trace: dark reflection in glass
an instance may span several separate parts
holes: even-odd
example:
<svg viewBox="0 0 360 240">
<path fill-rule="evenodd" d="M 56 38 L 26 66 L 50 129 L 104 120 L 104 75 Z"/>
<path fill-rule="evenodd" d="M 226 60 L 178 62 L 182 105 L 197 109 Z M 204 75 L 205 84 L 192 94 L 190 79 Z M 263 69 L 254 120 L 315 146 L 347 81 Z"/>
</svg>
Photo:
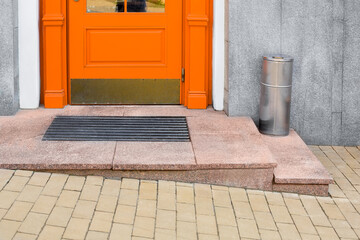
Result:
<svg viewBox="0 0 360 240">
<path fill-rule="evenodd" d="M 146 12 L 146 5 L 147 5 L 145 0 L 128 0 L 127 3 L 127 12 Z"/>
<path fill-rule="evenodd" d="M 165 0 L 127 0 L 127 12 L 156 12 L 161 13 L 165 12 Z"/>
<path fill-rule="evenodd" d="M 122 12 L 120 13 L 127 12 L 142 12 L 161 13 L 165 13 L 165 0 L 87 0 L 87 13 L 103 13 Z M 125 11 L 125 6 L 127 6 L 127 11 Z"/>
</svg>

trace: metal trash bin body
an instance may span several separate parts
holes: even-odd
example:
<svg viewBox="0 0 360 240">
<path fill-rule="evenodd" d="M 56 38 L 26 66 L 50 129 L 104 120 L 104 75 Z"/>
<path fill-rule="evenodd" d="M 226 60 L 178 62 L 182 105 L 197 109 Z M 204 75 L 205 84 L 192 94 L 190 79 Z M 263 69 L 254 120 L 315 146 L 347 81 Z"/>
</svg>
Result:
<svg viewBox="0 0 360 240">
<path fill-rule="evenodd" d="M 290 114 L 292 80 L 293 62 L 293 58 L 286 55 L 270 55 L 263 57 L 263 65 L 261 85 L 260 110 L 259 129 L 261 133 L 270 135 L 281 136 L 286 136 L 289 134 Z"/>
</svg>

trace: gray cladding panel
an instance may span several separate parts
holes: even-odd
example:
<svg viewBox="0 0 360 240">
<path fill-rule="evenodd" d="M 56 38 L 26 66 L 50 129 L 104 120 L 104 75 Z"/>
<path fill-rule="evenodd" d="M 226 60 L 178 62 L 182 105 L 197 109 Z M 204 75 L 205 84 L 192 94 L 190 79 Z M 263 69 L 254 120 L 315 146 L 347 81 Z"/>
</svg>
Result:
<svg viewBox="0 0 360 240">
<path fill-rule="evenodd" d="M 262 55 L 266 53 L 274 53 L 280 51 L 280 19 L 275 16 L 281 15 L 281 5 L 279 0 L 260 0 L 256 1 L 250 0 L 229 0 L 229 67 L 229 85 L 228 106 L 229 110 L 228 114 L 233 116 L 237 115 L 250 116 L 254 118 L 258 118 L 258 113 L 260 82 L 260 77 L 258 73 L 262 63 Z"/>
<path fill-rule="evenodd" d="M 291 113 L 291 125 L 303 138 L 309 144 L 333 144 L 360 145 L 360 56 L 360 0 L 285 0 L 265 1 L 229 0 L 229 75 L 228 114 L 232 116 L 252 116 L 256 123 L 258 119 L 259 91 L 259 82 L 261 75 L 261 55 L 274 52 L 292 55 L 295 59 L 294 64 L 292 106 Z"/>
<path fill-rule="evenodd" d="M 17 47 L 18 49 L 17 32 L 17 13 L 16 15 L 17 7 L 17 0 L 1 0 L 0 17 L 0 51 L 1 55 L 0 60 L 0 115 L 12 115 L 17 111 L 19 103 L 18 94 L 18 54 Z"/>
</svg>

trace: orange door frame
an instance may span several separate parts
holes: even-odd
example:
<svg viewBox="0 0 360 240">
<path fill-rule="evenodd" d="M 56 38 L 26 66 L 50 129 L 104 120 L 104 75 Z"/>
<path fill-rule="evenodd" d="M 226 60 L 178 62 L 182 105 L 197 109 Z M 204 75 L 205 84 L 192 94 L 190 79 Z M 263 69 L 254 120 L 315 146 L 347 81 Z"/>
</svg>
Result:
<svg viewBox="0 0 360 240">
<path fill-rule="evenodd" d="M 185 69 L 185 81 L 182 85 L 181 92 L 181 103 L 191 109 L 205 109 L 208 105 L 212 103 L 211 90 L 212 68 L 212 19 L 213 7 L 212 0 L 183 0 L 183 66 Z M 41 101 L 45 106 L 45 108 L 62 108 L 68 104 L 68 58 L 67 49 L 68 33 L 67 4 L 69 0 L 40 0 L 40 17 L 41 21 L 40 26 L 41 50 Z"/>
</svg>

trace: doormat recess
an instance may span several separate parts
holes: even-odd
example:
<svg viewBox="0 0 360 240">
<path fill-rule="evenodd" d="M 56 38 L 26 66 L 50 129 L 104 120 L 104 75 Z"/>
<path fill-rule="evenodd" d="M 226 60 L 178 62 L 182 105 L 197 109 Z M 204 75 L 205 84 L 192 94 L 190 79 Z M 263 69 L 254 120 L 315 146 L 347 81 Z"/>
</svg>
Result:
<svg viewBox="0 0 360 240">
<path fill-rule="evenodd" d="M 43 137 L 42 141 L 130 141 L 153 142 L 189 142 L 190 140 L 186 118 L 187 117 L 165 117 L 161 116 L 149 117 L 123 117 L 101 116 L 57 116 L 53 121 Z"/>
</svg>

